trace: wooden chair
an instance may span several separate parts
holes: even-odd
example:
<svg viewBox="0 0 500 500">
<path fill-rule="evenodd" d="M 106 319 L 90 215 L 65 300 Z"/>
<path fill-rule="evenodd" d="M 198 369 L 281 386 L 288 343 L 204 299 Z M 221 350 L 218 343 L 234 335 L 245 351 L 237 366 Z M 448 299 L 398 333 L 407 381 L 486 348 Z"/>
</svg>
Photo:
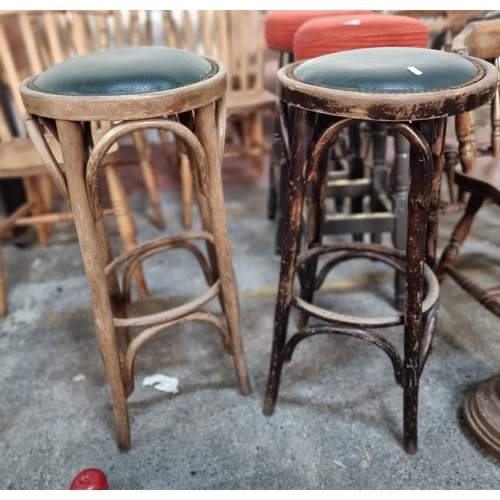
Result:
<svg viewBox="0 0 500 500">
<path fill-rule="evenodd" d="M 403 15 L 420 19 L 427 24 L 429 31 L 429 47 L 437 50 L 454 51 L 452 46 L 454 38 L 459 34 L 470 21 L 477 21 L 483 18 L 498 17 L 499 11 L 475 10 L 464 10 L 460 11 L 446 10 L 407 10 L 403 11 L 391 11 L 390 14 Z M 450 213 L 463 210 L 465 203 L 465 194 L 454 181 L 454 173 L 459 160 L 459 140 L 456 136 L 464 133 L 455 128 L 457 119 L 453 117 L 448 119 L 445 143 L 445 162 L 444 171 L 447 182 L 448 200 L 443 198 L 441 208 L 442 213 Z M 488 147 L 491 133 L 490 120 L 490 107 L 489 103 L 484 106 L 470 112 L 470 134 L 475 137 L 474 143 L 477 148 Z"/>
<path fill-rule="evenodd" d="M 443 253 L 438 268 L 438 278 L 442 281 L 447 273 L 461 286 L 493 313 L 500 317 L 500 305 L 493 299 L 500 294 L 499 286 L 489 290 L 483 290 L 475 285 L 453 266 L 458 256 L 460 246 L 468 236 L 474 217 L 485 201 L 489 199 L 500 205 L 500 103 L 498 89 L 490 105 L 491 112 L 490 119 L 491 123 L 490 148 L 481 157 L 477 153 L 481 146 L 475 143 L 469 114 L 464 114 L 457 116 L 456 128 L 459 146 L 459 155 L 461 167 L 455 170 L 455 181 L 460 188 L 470 193 L 465 212 L 453 232 L 450 242 Z M 458 53 L 465 54 L 487 60 L 493 60 L 498 69 L 498 58 L 500 54 L 500 20 L 490 20 L 470 24 L 454 39 L 453 50 Z"/>
<path fill-rule="evenodd" d="M 123 17 L 121 11 L 65 11 L 70 35 L 67 41 L 74 53 L 79 56 L 91 52 L 122 47 L 127 45 L 136 46 L 141 44 L 137 29 L 138 23 L 131 23 L 130 35 L 128 43 L 124 36 Z M 154 212 L 155 223 L 160 228 L 165 228 L 165 222 L 158 190 L 158 186 L 160 182 L 159 175 L 153 156 L 151 148 L 148 142 L 144 131 L 138 131 L 131 134 L 137 154 L 137 158 L 147 193 Z M 131 19 L 137 19 L 137 11 L 131 11 Z"/>
<path fill-rule="evenodd" d="M 26 191 L 28 201 L 0 223 L 0 315 L 4 316 L 7 312 L 5 285 L 1 253 L 1 236 L 5 237 L 15 225 L 34 225 L 39 243 L 44 246 L 47 244 L 52 224 L 61 221 L 72 220 L 72 212 L 57 213 L 53 211 L 52 195 L 53 183 L 44 165 L 44 161 L 57 169 L 62 162 L 61 152 L 57 139 L 57 132 L 52 121 L 46 121 L 44 126 L 55 134 L 43 136 L 41 147 L 44 152 L 45 157 L 41 159 L 31 140 L 27 136 L 27 128 L 39 126 L 30 120 L 24 122 L 25 112 L 18 86 L 24 77 L 41 73 L 46 68 L 64 59 L 68 54 L 67 47 L 62 41 L 65 35 L 64 27 L 59 21 L 60 12 L 2 11 L 0 15 L 0 75 L 10 92 L 14 114 L 17 119 L 19 130 L 14 130 L 6 120 L 4 114 L 0 108 L 0 178 L 22 178 Z M 105 214 L 115 213 L 119 231 L 126 250 L 136 246 L 136 234 L 125 191 L 116 171 L 117 150 L 116 146 L 108 155 L 105 162 L 105 174 L 109 190 L 112 209 L 106 209 Z M 5 33 L 5 23 L 18 28 L 20 43 L 13 44 L 9 42 Z M 141 296 L 147 296 L 147 290 L 141 267 L 135 274 Z M 102 133 L 97 127 L 93 134 L 96 140 Z"/>
<path fill-rule="evenodd" d="M 169 46 L 180 48 L 221 61 L 227 67 L 228 81 L 226 100 L 228 121 L 236 132 L 232 138 L 237 149 L 231 151 L 225 150 L 224 158 L 251 158 L 253 178 L 258 179 L 262 172 L 264 156 L 270 152 L 270 146 L 264 142 L 262 112 L 274 112 L 276 95 L 264 89 L 263 83 L 265 42 L 264 35 L 265 11 L 198 11 L 198 19 L 194 20 L 189 11 L 183 11 L 176 17 L 172 11 L 163 11 L 163 20 L 165 40 Z M 192 178 L 186 155 L 181 152 L 180 165 L 183 198 L 184 218 L 187 227 L 190 222 Z M 234 141 L 235 135 L 239 135 L 239 144 Z"/>
<path fill-rule="evenodd" d="M 400 10 L 396 11 L 390 11 L 390 14 L 412 17 L 425 21 L 428 26 L 429 32 L 429 48 L 442 49 L 449 52 L 451 49 L 452 42 L 455 37 L 471 20 L 486 13 L 491 12 L 486 10 Z"/>
<path fill-rule="evenodd" d="M 475 283 L 454 266 L 462 243 L 468 236 L 475 216 L 485 201 L 490 200 L 500 206 L 500 98 L 498 85 L 491 104 L 491 124 L 490 147 L 485 155 L 478 156 L 471 131 L 469 115 L 461 115 L 458 123 L 461 136 L 460 160 L 462 168 L 455 171 L 455 182 L 465 191 L 470 193 L 465 212 L 455 228 L 450 241 L 442 256 L 437 270 L 439 279 L 443 280 L 447 274 L 461 287 L 484 307 L 500 319 L 500 304 L 497 299 L 500 295 L 500 285 L 485 289 Z M 471 385 L 465 396 L 463 406 L 464 420 L 471 433 L 488 452 L 500 459 L 500 374 Z M 469 24 L 454 41 L 453 47 L 455 51 L 491 61 L 499 68 L 500 46 L 500 20 L 490 20 Z"/>
</svg>

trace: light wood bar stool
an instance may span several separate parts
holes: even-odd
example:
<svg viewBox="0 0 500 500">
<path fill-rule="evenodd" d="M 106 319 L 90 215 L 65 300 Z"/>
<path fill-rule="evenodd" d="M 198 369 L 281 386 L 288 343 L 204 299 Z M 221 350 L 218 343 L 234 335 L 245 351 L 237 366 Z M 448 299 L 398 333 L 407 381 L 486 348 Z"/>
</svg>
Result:
<svg viewBox="0 0 500 500">
<path fill-rule="evenodd" d="M 444 159 L 443 145 L 447 116 L 459 114 L 478 107 L 491 99 L 496 89 L 498 74 L 494 66 L 479 59 L 419 48 L 382 47 L 340 52 L 285 66 L 278 73 L 279 109 L 295 108 L 295 120 L 292 127 L 280 120 L 282 142 L 290 144 L 290 180 L 285 217 L 280 279 L 275 315 L 273 344 L 264 413 L 270 415 L 274 412 L 283 365 L 291 361 L 294 350 L 302 340 L 318 334 L 339 334 L 367 340 L 382 349 L 392 361 L 396 383 L 403 388 L 404 446 L 408 454 L 417 452 L 417 424 L 419 379 L 429 355 L 437 319 L 439 285 L 434 273 L 439 191 Z M 406 251 L 360 242 L 321 245 L 321 238 L 326 180 L 326 162 L 321 159 L 339 132 L 360 120 L 382 122 L 404 135 L 411 145 Z M 314 294 L 322 285 L 327 275 L 336 265 L 355 258 L 379 260 L 406 274 L 404 313 L 375 318 L 340 314 L 314 305 Z M 307 181 L 312 183 L 308 229 L 308 249 L 298 255 L 298 243 Z M 383 336 L 370 330 L 397 325 L 404 326 L 404 356 Z M 298 332 L 286 339 L 291 306 L 301 311 L 302 319 Z M 293 284 L 296 273 L 302 286 L 300 296 L 293 296 Z M 318 259 L 322 256 L 329 257 L 318 271 Z M 309 318 L 314 318 L 316 322 L 308 325 Z"/>
<path fill-rule="evenodd" d="M 246 395 L 251 392 L 240 335 L 238 299 L 229 245 L 220 170 L 224 144 L 226 71 L 220 63 L 176 49 L 161 47 L 138 47 L 108 50 L 65 61 L 36 76 L 23 81 L 20 88 L 25 107 L 34 119 L 49 125 L 51 131 L 56 131 L 62 149 L 63 167 L 54 162 L 45 162 L 59 188 L 70 201 L 91 293 L 97 334 L 112 396 L 119 447 L 126 451 L 130 446 L 130 435 L 127 400 L 133 389 L 133 367 L 135 355 L 142 344 L 157 333 L 173 326 L 192 321 L 209 323 L 219 331 L 226 351 L 232 354 L 241 393 Z M 104 226 L 98 186 L 98 171 L 107 151 L 120 137 L 148 127 L 173 132 L 187 147 L 196 186 L 203 230 L 164 237 L 141 244 L 113 260 Z M 135 267 L 148 257 L 175 248 L 183 248 L 191 252 L 199 262 L 208 284 L 208 290 L 190 302 L 170 310 L 140 317 L 130 317 L 130 279 Z M 93 145 L 89 131 L 89 122 L 102 120 L 111 122 L 115 125 Z M 201 307 L 216 296 L 221 300 L 227 325 L 211 313 L 200 311 Z M 35 133 L 33 138 L 43 160 L 47 157 L 43 137 Z M 130 342 L 128 329 L 133 326 L 144 326 L 144 330 Z M 205 242 L 209 259 L 192 243 L 196 239 Z M 125 352 L 121 363 L 115 332 Z M 124 265 L 122 287 L 119 283 L 117 269 Z"/>
</svg>

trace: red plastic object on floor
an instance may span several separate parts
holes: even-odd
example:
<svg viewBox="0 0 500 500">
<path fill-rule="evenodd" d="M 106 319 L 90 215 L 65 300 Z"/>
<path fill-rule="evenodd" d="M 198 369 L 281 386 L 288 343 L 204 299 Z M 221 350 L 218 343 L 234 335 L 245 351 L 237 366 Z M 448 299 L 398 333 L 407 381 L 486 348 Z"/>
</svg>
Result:
<svg viewBox="0 0 500 500">
<path fill-rule="evenodd" d="M 107 490 L 108 488 L 107 477 L 100 469 L 91 468 L 82 471 L 74 478 L 70 486 L 70 490 Z"/>
</svg>

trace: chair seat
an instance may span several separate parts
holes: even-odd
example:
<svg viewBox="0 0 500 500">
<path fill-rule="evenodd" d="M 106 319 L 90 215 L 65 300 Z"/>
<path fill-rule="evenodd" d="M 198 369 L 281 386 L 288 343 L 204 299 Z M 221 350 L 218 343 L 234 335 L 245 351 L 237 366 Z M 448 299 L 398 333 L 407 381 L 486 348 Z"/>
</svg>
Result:
<svg viewBox="0 0 500 500">
<path fill-rule="evenodd" d="M 267 109 L 274 109 L 276 101 L 276 95 L 264 89 L 254 92 L 231 92 L 226 95 L 226 99 L 227 115 L 230 116 L 234 114 L 244 114 L 248 112 L 255 112 Z"/>
<path fill-rule="evenodd" d="M 133 47 L 127 48 L 115 49 L 89 54 L 64 61 L 54 66 L 43 73 L 35 80 L 34 85 L 38 91 L 59 95 L 84 96 L 103 96 L 132 95 L 171 90 L 194 84 L 210 77 L 213 72 L 212 64 L 206 59 L 182 50 L 165 47 Z"/>
<path fill-rule="evenodd" d="M 370 10 L 346 10 L 348 11 L 334 10 L 280 10 L 270 12 L 266 18 L 265 27 L 265 35 L 268 46 L 274 49 L 292 52 L 294 36 L 298 28 L 305 22 L 311 19 L 323 16 L 327 16 L 372 13 Z"/>
<path fill-rule="evenodd" d="M 490 118 L 491 108 L 490 104 L 486 104 L 475 110 L 474 141 L 477 148 L 487 148 L 491 143 L 491 120 Z M 459 145 L 455 128 L 455 117 L 449 117 L 447 125 L 445 144 L 445 152 L 458 152 Z"/>
<path fill-rule="evenodd" d="M 494 200 L 498 204 L 500 204 L 500 158 L 493 158 L 490 156 L 477 157 L 471 173 L 464 173 L 459 165 L 456 169 L 454 179 L 457 185 L 466 189 L 466 191 L 479 193 Z"/>
<path fill-rule="evenodd" d="M 299 81 L 311 85 L 330 89 L 370 93 L 404 93 L 429 92 L 459 87 L 474 79 L 478 74 L 478 68 L 468 60 L 458 55 L 429 49 L 394 47 L 383 47 L 352 50 L 323 56 L 304 62 L 295 68 L 294 75 Z"/>
<path fill-rule="evenodd" d="M 48 173 L 31 139 L 27 138 L 19 138 L 8 142 L 7 141 L 0 143 L 0 178 L 11 178 L 42 175 Z M 51 135 L 46 135 L 45 138 L 56 160 L 59 164 L 63 163 L 61 148 L 58 141 Z M 112 145 L 105 158 L 105 162 L 110 163 L 116 162 L 118 158 L 118 146 L 116 143 Z M 94 142 L 98 141 L 101 135 L 100 131 L 93 133 Z"/>
<path fill-rule="evenodd" d="M 428 29 L 426 24 L 416 19 L 400 16 L 367 14 L 363 15 L 356 15 L 331 16 L 315 18 L 303 23 L 297 30 L 294 38 L 293 49 L 295 60 L 309 59 L 327 54 L 363 48 L 376 47 L 413 47 L 426 48 L 428 43 Z"/>
</svg>

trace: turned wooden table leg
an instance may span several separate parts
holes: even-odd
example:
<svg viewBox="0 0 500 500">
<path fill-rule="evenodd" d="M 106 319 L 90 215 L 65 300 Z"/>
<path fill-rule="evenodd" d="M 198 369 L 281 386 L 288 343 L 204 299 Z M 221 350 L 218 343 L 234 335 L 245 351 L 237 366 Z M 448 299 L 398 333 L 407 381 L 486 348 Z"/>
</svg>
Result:
<svg viewBox="0 0 500 500">
<path fill-rule="evenodd" d="M 485 199 L 482 195 L 476 193 L 472 193 L 468 200 L 464 214 L 455 228 L 449 243 L 443 252 L 437 269 L 437 276 L 439 281 L 443 280 L 446 274 L 446 269 L 452 265 L 458 256 L 460 246 L 467 237 L 471 228 L 474 217 L 484 203 Z"/>
<path fill-rule="evenodd" d="M 125 392 L 122 380 L 121 369 L 113 322 L 113 318 L 106 277 L 104 271 L 104 266 L 108 251 L 103 245 L 89 203 L 85 179 L 86 161 L 86 154 L 83 143 L 80 123 L 58 120 L 57 124 L 71 204 L 92 299 L 97 336 L 109 383 L 113 404 L 119 447 L 126 451 L 130 448 L 130 430 Z"/>
<path fill-rule="evenodd" d="M 195 110 L 196 134 L 206 154 L 209 193 L 208 194 L 208 204 L 211 216 L 211 226 L 214 239 L 216 257 L 221 283 L 221 293 L 234 352 L 233 357 L 241 393 L 247 395 L 251 393 L 251 388 L 244 357 L 239 320 L 239 308 L 236 284 L 231 257 L 224 203 L 221 174 L 221 155 L 219 148 L 215 117 L 214 108 L 211 104 Z"/>
<path fill-rule="evenodd" d="M 300 231 L 305 191 L 305 178 L 310 144 L 313 139 L 315 114 L 297 107 L 293 132 L 293 145 L 292 160 L 290 168 L 290 184 L 287 192 L 286 209 L 284 217 L 284 225 L 280 277 L 275 314 L 273 343 L 270 368 L 263 412 L 268 416 L 273 414 L 278 394 L 279 385 L 283 362 L 283 352 L 286 341 L 288 321 L 291 303 L 298 246 L 297 242 L 300 235 Z"/>
</svg>

